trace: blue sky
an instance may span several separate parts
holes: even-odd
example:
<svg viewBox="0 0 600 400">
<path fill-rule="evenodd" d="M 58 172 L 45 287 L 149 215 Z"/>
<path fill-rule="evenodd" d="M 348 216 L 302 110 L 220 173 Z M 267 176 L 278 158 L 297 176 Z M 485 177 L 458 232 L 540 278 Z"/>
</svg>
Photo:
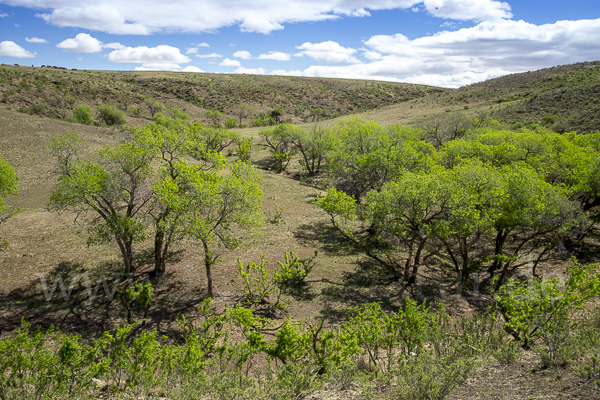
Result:
<svg viewBox="0 0 600 400">
<path fill-rule="evenodd" d="M 600 4 L 599 0 L 546 1 L 444 0 L 268 0 L 241 1 L 173 0 L 168 2 L 156 0 L 0 0 L 0 62 L 27 65 L 53 65 L 82 69 L 125 70 L 163 70 L 203 72 L 270 74 L 388 80 L 451 87 L 456 87 L 508 74 L 559 65 L 600 59 Z"/>
</svg>

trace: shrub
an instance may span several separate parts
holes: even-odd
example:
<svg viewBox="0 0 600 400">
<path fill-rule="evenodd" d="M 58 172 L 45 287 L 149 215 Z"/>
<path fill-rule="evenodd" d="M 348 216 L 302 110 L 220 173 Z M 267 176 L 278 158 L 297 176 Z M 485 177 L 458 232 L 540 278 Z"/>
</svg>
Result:
<svg viewBox="0 0 600 400">
<path fill-rule="evenodd" d="M 496 304 L 494 309 L 504 317 L 504 328 L 524 348 L 529 348 L 532 341 L 536 338 L 541 339 L 545 348 L 539 352 L 545 366 L 554 363 L 562 364 L 565 360 L 564 355 L 565 345 L 569 338 L 575 312 L 583 307 L 586 302 L 600 295 L 600 274 L 597 264 L 585 266 L 580 266 L 575 260 L 568 265 L 568 277 L 563 288 L 559 280 L 555 278 L 541 279 L 528 282 L 520 282 L 512 280 L 500 287 L 493 295 Z"/>
<path fill-rule="evenodd" d="M 128 111 L 129 111 L 130 115 L 137 118 L 141 118 L 142 116 L 141 108 L 139 107 L 131 106 L 133 107 L 130 107 Z"/>
<path fill-rule="evenodd" d="M 89 106 L 85 105 L 78 105 L 73 109 L 73 113 L 76 120 L 80 123 L 87 125 L 91 125 L 93 122 L 92 110 Z"/>
<path fill-rule="evenodd" d="M 98 107 L 98 118 L 107 125 L 111 126 L 112 125 L 121 125 L 126 123 L 127 121 L 125 117 L 125 113 L 113 106 L 109 105 L 106 105 Z"/>
<path fill-rule="evenodd" d="M 238 140 L 238 143 L 237 156 L 240 161 L 247 162 L 250 160 L 252 143 L 252 138 L 244 138 L 240 140 Z"/>
<path fill-rule="evenodd" d="M 224 123 L 225 128 L 230 129 L 235 128 L 237 124 L 235 120 L 230 118 L 225 120 Z"/>
</svg>

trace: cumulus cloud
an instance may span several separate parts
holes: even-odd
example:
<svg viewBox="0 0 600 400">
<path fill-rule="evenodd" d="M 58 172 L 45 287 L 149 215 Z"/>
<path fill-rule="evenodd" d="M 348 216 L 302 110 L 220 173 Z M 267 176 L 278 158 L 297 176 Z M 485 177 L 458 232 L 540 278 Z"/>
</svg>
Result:
<svg viewBox="0 0 600 400">
<path fill-rule="evenodd" d="M 57 44 L 57 47 L 63 50 L 68 52 L 79 53 L 93 53 L 102 51 L 103 45 L 101 41 L 95 38 L 88 34 L 84 33 L 80 33 L 74 38 L 67 39 Z"/>
<path fill-rule="evenodd" d="M 30 43 L 48 43 L 48 41 L 42 38 L 34 37 L 31 38 L 27 37 L 26 36 L 25 40 Z"/>
<path fill-rule="evenodd" d="M 220 54 L 215 53 L 211 53 L 209 54 L 200 54 L 196 55 L 196 57 L 201 58 L 220 58 L 224 57 Z"/>
<path fill-rule="evenodd" d="M 248 68 L 240 67 L 235 70 L 232 72 L 239 74 L 246 74 L 261 75 L 266 73 L 266 70 L 262 68 Z"/>
<path fill-rule="evenodd" d="M 228 58 L 226 58 L 220 63 L 219 64 L 220 66 L 235 67 L 239 67 L 241 66 L 240 62 L 236 60 L 232 60 Z"/>
<path fill-rule="evenodd" d="M 237 25 L 241 31 L 267 34 L 282 29 L 289 23 L 324 21 L 345 17 L 368 17 L 371 11 L 381 10 L 406 9 L 421 5 L 430 13 L 438 17 L 462 20 L 469 19 L 480 21 L 495 21 L 502 18 L 510 18 L 510 6 L 504 2 L 493 0 L 328 0 L 299 2 L 295 0 L 260 0 L 256 2 L 241 2 L 234 0 L 211 1 L 207 0 L 174 0 L 167 2 L 156 0 L 146 0 L 142 5 L 139 1 L 129 0 L 97 0 L 93 3 L 75 0 L 3 0 L 10 5 L 50 11 L 36 15 L 51 24 L 63 27 L 76 27 L 116 34 L 126 34 L 145 35 L 158 32 L 212 32 L 220 28 Z"/>
<path fill-rule="evenodd" d="M 0 43 L 0 56 L 4 56 L 22 58 L 34 58 L 36 55 L 26 50 L 12 41 L 4 41 Z"/>
<path fill-rule="evenodd" d="M 121 49 L 125 49 L 128 47 L 120 43 L 114 42 L 116 43 L 113 43 L 103 44 L 103 48 L 113 49 L 117 49 L 117 50 Z"/>
<path fill-rule="evenodd" d="M 266 59 L 284 61 L 288 61 L 291 59 L 290 55 L 282 52 L 275 51 L 271 51 L 265 54 L 261 54 L 256 58 L 261 59 Z"/>
<path fill-rule="evenodd" d="M 161 45 L 150 48 L 145 46 L 133 47 L 127 47 L 115 50 L 109 53 L 107 59 L 112 62 L 121 63 L 142 63 L 141 67 L 136 68 L 136 70 L 181 70 L 178 64 L 191 62 L 190 58 L 182 54 L 178 48 L 166 45 Z"/>
<path fill-rule="evenodd" d="M 8 16 L 8 14 L 6 13 L 0 13 L 0 18 L 3 18 Z"/>
<path fill-rule="evenodd" d="M 561 21 L 552 24 L 536 25 L 521 21 L 501 20 L 494 22 L 483 22 L 473 27 L 452 31 L 446 31 L 412 40 L 401 34 L 389 35 L 376 35 L 364 42 L 363 55 L 373 62 L 341 66 L 312 66 L 302 71 L 296 70 L 287 71 L 277 70 L 271 73 L 279 75 L 287 75 L 365 79 L 378 79 L 450 87 L 457 87 L 508 74 L 595 59 L 600 52 L 600 18 L 595 20 Z"/>
<path fill-rule="evenodd" d="M 247 60 L 252 58 L 252 56 L 250 52 L 243 50 L 241 51 L 235 51 L 237 52 L 233 53 L 233 57 L 244 59 L 246 59 Z"/>
<path fill-rule="evenodd" d="M 195 46 L 202 47 L 210 47 L 208 43 L 204 42 L 200 43 L 199 43 Z"/>
<path fill-rule="evenodd" d="M 197 54 L 198 50 L 198 48 L 187 48 L 186 50 L 186 54 Z"/>
<path fill-rule="evenodd" d="M 331 63 L 347 62 L 350 63 L 358 63 L 362 62 L 352 55 L 358 51 L 356 49 L 343 47 L 339 43 L 332 41 L 325 41 L 327 42 L 315 43 L 306 42 L 296 48 L 302 51 L 294 55 L 301 56 L 305 55 L 319 61 Z"/>
<path fill-rule="evenodd" d="M 195 66 L 185 66 L 187 67 L 183 68 L 182 72 L 190 72 L 201 73 L 206 72 Z"/>
</svg>

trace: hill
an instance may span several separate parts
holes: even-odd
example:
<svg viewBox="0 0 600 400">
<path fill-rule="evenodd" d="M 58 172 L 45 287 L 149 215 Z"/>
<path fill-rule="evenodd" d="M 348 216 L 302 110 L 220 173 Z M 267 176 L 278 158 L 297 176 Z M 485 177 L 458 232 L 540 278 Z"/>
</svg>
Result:
<svg viewBox="0 0 600 400">
<path fill-rule="evenodd" d="M 96 108 L 102 105 L 113 105 L 129 113 L 129 124 L 134 125 L 145 123 L 143 118 L 151 116 L 142 101 L 147 97 L 162 102 L 167 108 L 176 107 L 189 115 L 192 119 L 210 121 L 204 117 L 206 110 L 219 109 L 226 118 L 240 119 L 233 113 L 241 103 L 255 108 L 254 117 L 279 107 L 285 111 L 284 119 L 294 122 L 306 122 L 319 118 L 331 118 L 407 101 L 447 90 L 427 86 L 386 82 L 315 78 L 247 75 L 206 74 L 202 73 L 84 71 L 10 66 L 2 66 L 0 70 L 0 107 L 15 109 L 25 113 L 41 115 L 57 119 L 72 119 L 72 108 L 79 103 Z M 131 112 L 131 107 L 139 107 L 142 111 L 140 115 Z"/>
</svg>

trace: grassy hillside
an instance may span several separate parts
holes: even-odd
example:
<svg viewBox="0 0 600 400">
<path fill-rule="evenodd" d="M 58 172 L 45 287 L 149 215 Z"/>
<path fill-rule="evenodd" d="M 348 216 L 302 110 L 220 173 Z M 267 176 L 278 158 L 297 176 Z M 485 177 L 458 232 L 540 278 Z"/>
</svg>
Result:
<svg viewBox="0 0 600 400">
<path fill-rule="evenodd" d="M 5 66 L 0 68 L 0 107 L 15 109 L 25 113 L 41 115 L 57 119 L 72 119 L 72 108 L 78 104 L 85 104 L 94 108 L 107 104 L 116 106 L 126 112 L 132 107 L 141 107 L 143 118 L 151 115 L 142 102 L 147 97 L 162 102 L 168 108 L 177 107 L 195 120 L 204 120 L 205 111 L 217 108 L 228 118 L 239 120 L 233 113 L 238 105 L 246 104 L 255 108 L 254 117 L 275 108 L 282 108 L 285 112 L 284 119 L 290 119 L 294 122 L 310 121 L 316 118 L 331 118 L 407 101 L 446 90 L 419 85 L 351 80 L 271 76 L 152 72 L 125 72 L 54 70 L 26 67 Z M 143 123 L 143 119 L 135 118 L 129 113 L 129 123 L 135 125 Z M 244 123 L 248 124 L 248 118 L 244 118 Z"/>
<path fill-rule="evenodd" d="M 571 131 L 586 133 L 600 130 L 600 62 L 587 62 L 510 75 L 452 90 L 436 93 L 406 102 L 366 112 L 364 116 L 384 124 L 421 122 L 436 116 L 443 116 L 458 112 L 473 115 L 480 113 L 486 113 L 515 129 L 536 124 L 548 127 L 558 132 Z"/>
</svg>

